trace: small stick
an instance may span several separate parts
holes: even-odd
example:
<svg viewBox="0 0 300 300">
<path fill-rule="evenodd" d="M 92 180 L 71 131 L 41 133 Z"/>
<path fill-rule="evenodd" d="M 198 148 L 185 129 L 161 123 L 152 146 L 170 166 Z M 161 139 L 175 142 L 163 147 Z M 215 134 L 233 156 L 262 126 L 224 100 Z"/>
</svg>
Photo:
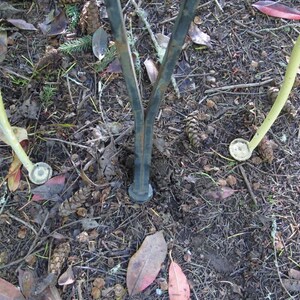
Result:
<svg viewBox="0 0 300 300">
<path fill-rule="evenodd" d="M 251 185 L 247 178 L 246 173 L 242 165 L 239 165 L 238 167 L 242 175 L 248 190 L 251 197 L 255 205 L 257 206 L 257 201 L 252 189 Z"/>
<path fill-rule="evenodd" d="M 242 88 L 257 87 L 265 85 L 275 80 L 273 79 L 269 79 L 261 82 L 253 83 L 240 84 L 232 85 L 231 85 L 220 87 L 209 89 L 204 92 L 205 93 L 212 93 L 220 91 L 230 90 L 233 89 Z"/>
<path fill-rule="evenodd" d="M 9 216 L 11 218 L 21 223 L 32 230 L 36 236 L 38 235 L 37 231 L 33 228 L 33 226 L 13 215 L 7 212 L 5 214 Z"/>
<path fill-rule="evenodd" d="M 137 15 L 140 17 L 144 24 L 146 28 L 147 29 L 153 43 L 158 56 L 160 62 L 162 62 L 165 50 L 159 45 L 153 32 L 151 29 L 151 26 L 147 19 L 146 19 L 144 10 L 139 7 L 135 0 L 131 0 L 131 2 L 135 8 L 136 10 Z M 178 98 L 180 98 L 180 94 L 179 89 L 176 82 L 174 75 L 171 77 L 171 81 L 175 91 Z"/>
</svg>

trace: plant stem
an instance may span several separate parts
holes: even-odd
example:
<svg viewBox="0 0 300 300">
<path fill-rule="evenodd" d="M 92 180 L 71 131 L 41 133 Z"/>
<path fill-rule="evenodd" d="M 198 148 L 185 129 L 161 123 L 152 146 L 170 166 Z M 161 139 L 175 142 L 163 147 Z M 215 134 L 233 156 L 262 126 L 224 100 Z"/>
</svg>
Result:
<svg viewBox="0 0 300 300">
<path fill-rule="evenodd" d="M 0 93 L 0 129 L 3 133 L 9 146 L 12 148 L 24 166 L 28 171 L 29 173 L 33 170 L 34 166 L 34 164 L 32 163 L 24 150 L 17 139 L 9 122 L 6 114 L 2 97 L 1 92 Z"/>
<path fill-rule="evenodd" d="M 1 90 L 0 93 L 0 131 L 2 131 L 4 135 L 4 142 L 8 144 L 12 148 L 19 159 L 28 172 L 30 181 L 36 184 L 42 184 L 46 182 L 52 175 L 52 169 L 48 164 L 41 162 L 34 164 L 31 161 L 17 139 L 11 126 L 9 122 L 6 114 L 2 97 Z"/>
<path fill-rule="evenodd" d="M 283 83 L 276 100 L 266 118 L 257 131 L 249 143 L 249 148 L 251 152 L 256 148 L 268 131 L 277 118 L 285 104 L 288 98 L 294 83 L 298 70 L 300 63 L 300 34 L 293 48 L 287 68 Z"/>
</svg>

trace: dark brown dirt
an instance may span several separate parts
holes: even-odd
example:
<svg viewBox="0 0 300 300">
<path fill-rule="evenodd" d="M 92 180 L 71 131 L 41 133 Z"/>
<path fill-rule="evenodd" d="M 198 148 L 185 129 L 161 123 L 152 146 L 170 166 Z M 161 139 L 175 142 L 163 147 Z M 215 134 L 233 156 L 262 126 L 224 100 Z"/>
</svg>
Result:
<svg viewBox="0 0 300 300">
<path fill-rule="evenodd" d="M 299 212 L 300 188 L 299 114 L 292 116 L 287 110 L 282 113 L 268 134 L 268 139 L 276 143 L 273 160 L 267 163 L 257 150 L 249 161 L 239 164 L 230 158 L 228 146 L 234 138 L 241 137 L 249 140 L 272 106 L 267 96 L 268 88 L 281 84 L 293 43 L 299 34 L 299 23 L 272 18 L 257 12 L 251 6 L 254 0 L 225 1 L 224 12 L 218 11 L 215 1 L 202 1 L 195 15 L 201 19 L 199 28 L 211 37 L 212 49 L 198 47 L 189 40 L 179 60 L 188 64 L 188 70 L 176 69 L 175 74 L 178 83 L 189 77 L 195 87 L 184 91 L 178 100 L 170 84 L 156 122 L 151 181 L 155 192 L 154 198 L 144 206 L 131 203 L 126 191 L 133 178 L 133 119 L 122 74 L 108 74 L 95 71 L 96 60 L 91 50 L 70 55 L 60 52 L 44 64 L 43 70 L 34 74 L 34 69 L 46 55 L 46 46 L 56 49 L 68 39 L 66 34 L 49 38 L 39 31 L 9 30 L 8 36 L 18 33 L 8 47 L 6 58 L 0 65 L 0 87 L 11 125 L 27 128 L 29 133 L 30 155 L 33 161 L 45 161 L 53 167 L 56 175 L 65 174 L 66 180 L 63 192 L 52 200 L 31 202 L 31 188 L 24 171 L 19 189 L 10 193 L 3 182 L 12 160 L 10 148 L 0 143 L 0 277 L 18 286 L 17 269 L 31 268 L 41 279 L 48 274 L 48 260 L 55 247 L 63 241 L 68 241 L 72 247 L 66 264 L 72 265 L 76 281 L 60 290 L 63 299 L 91 299 L 92 282 L 98 277 L 104 278 L 106 292 L 117 284 L 126 285 L 126 270 L 129 260 L 147 235 L 162 229 L 173 257 L 182 267 L 192 287 L 191 299 L 298 299 L 300 291 L 290 291 L 284 284 L 291 269 L 299 270 L 300 252 Z M 150 1 L 142 1 L 141 7 L 147 12 L 152 32 L 168 34 L 172 32 L 173 18 L 177 14 L 180 1 Z M 141 64 L 148 57 L 157 58 L 150 38 L 129 1 L 123 1 L 126 25 L 132 36 Z M 75 212 L 64 218 L 57 214 L 59 204 L 87 185 L 89 181 L 95 183 L 84 204 L 85 218 L 98 222 L 96 228 L 84 229 L 81 222 L 82 217 Z M 7 1 L 23 11 L 12 17 L 24 19 L 35 25 L 43 21 L 51 6 L 44 5 L 42 1 Z M 199 148 L 192 147 L 185 132 L 185 117 L 195 110 L 208 114 L 210 119 L 201 121 L 200 127 L 207 137 Z M 160 297 L 155 290 L 159 288 L 158 280 L 134 299 L 169 299 L 165 290 Z M 143 63 L 139 73 L 139 81 L 143 98 L 147 99 L 152 90 Z M 232 85 L 258 83 L 268 80 L 274 80 L 265 85 L 208 92 L 213 88 Z M 211 197 L 211 192 L 223 185 L 236 191 L 229 197 Z M 298 81 L 290 97 L 291 102 L 298 111 L 300 94 Z M 47 101 L 41 96 L 45 86 L 55 87 L 54 94 Z M 168 279 L 168 260 L 160 271 L 159 278 Z M 288 5 L 300 9 L 299 1 L 281 1 Z M 112 38 L 107 19 L 101 19 L 101 23 Z M 115 299 L 113 288 L 104 299 Z M 105 85 L 100 96 L 98 88 L 99 80 Z M 73 32 L 78 38 L 81 34 L 77 27 Z M 89 239 L 82 239 L 84 230 Z M 9 17 L 2 13 L 1 18 Z"/>
</svg>

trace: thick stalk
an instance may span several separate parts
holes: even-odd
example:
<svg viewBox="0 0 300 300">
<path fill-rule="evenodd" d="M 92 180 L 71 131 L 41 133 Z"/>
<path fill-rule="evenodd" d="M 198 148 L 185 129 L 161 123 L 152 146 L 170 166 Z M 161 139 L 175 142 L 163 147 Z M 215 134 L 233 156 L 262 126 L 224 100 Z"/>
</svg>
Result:
<svg viewBox="0 0 300 300">
<path fill-rule="evenodd" d="M 294 84 L 300 64 L 300 34 L 295 44 L 292 51 L 283 82 L 276 100 L 267 116 L 249 143 L 249 148 L 251 152 L 255 149 L 269 130 L 279 115 L 287 100 Z"/>
<path fill-rule="evenodd" d="M 32 163 L 24 150 L 17 139 L 9 122 L 6 114 L 1 92 L 0 93 L 0 129 L 3 133 L 6 139 L 7 144 L 12 148 L 25 168 L 27 169 L 29 173 L 33 170 L 34 166 L 34 164 Z"/>
<path fill-rule="evenodd" d="M 158 77 L 155 83 L 146 112 L 145 122 L 144 147 L 145 153 L 144 162 L 146 167 L 145 168 L 148 172 L 145 176 L 149 179 L 150 166 L 153 142 L 153 130 L 155 119 L 157 115 L 165 92 L 168 86 L 173 72 L 184 44 L 185 38 L 199 2 L 198 0 L 186 0 L 182 1 L 178 17 L 177 17 L 173 32 L 171 37 L 159 71 Z"/>
<path fill-rule="evenodd" d="M 19 159 L 28 172 L 30 181 L 36 184 L 41 184 L 45 183 L 49 179 L 50 179 L 52 175 L 52 171 L 51 167 L 47 164 L 42 162 L 34 164 L 31 161 L 17 139 L 9 122 L 6 114 L 2 97 L 1 90 L 0 92 L 0 129 L 3 133 L 5 137 L 5 142 L 12 148 Z"/>
<path fill-rule="evenodd" d="M 105 0 L 106 7 L 110 22 L 112 31 L 114 37 L 117 50 L 121 64 L 124 77 L 129 96 L 129 99 L 132 107 L 135 123 L 135 163 L 133 183 L 128 191 L 133 201 L 142 202 L 152 197 L 152 189 L 149 185 L 149 178 L 144 175 L 150 172 L 144 169 L 148 167 L 144 164 L 144 110 L 141 98 L 131 53 L 129 45 L 121 8 L 120 1 L 112 0 Z"/>
</svg>

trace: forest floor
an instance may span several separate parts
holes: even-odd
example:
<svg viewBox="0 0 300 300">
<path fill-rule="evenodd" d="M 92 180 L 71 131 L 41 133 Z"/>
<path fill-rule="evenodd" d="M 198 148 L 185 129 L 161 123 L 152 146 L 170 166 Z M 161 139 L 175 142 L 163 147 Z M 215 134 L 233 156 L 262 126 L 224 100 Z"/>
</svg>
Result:
<svg viewBox="0 0 300 300">
<path fill-rule="evenodd" d="M 266 16 L 252 7 L 253 0 L 220 1 L 225 3 L 221 11 L 216 1 L 201 1 L 196 13 L 195 25 L 210 37 L 210 44 L 205 46 L 194 44 L 189 35 L 174 74 L 180 93 L 179 98 L 170 83 L 155 124 L 151 176 L 154 195 L 152 200 L 142 205 L 132 203 L 126 192 L 133 178 L 133 118 L 123 75 L 108 64 L 113 70 L 102 69 L 87 37 L 88 46 L 80 51 L 65 43 L 87 36 L 86 29 L 70 19 L 70 14 L 82 11 L 83 3 L 79 2 L 72 7 L 51 1 L 7 1 L 17 10 L 0 10 L 0 28 L 7 33 L 8 43 L 6 57 L 0 64 L 0 87 L 11 125 L 27 129 L 29 142 L 28 153 L 34 162 L 43 161 L 52 166 L 55 175 L 66 180 L 48 189 L 44 200 L 33 201 L 31 192 L 40 193 L 28 180 L 26 170 L 22 170 L 22 177 L 18 188 L 12 192 L 4 181 L 13 158 L 10 147 L 0 143 L 0 277 L 18 286 L 18 270 L 29 270 L 46 285 L 52 256 L 61 243 L 67 248 L 59 269 L 62 274 L 69 265 L 74 277 L 69 285 L 57 286 L 62 299 L 97 299 L 97 286 L 95 279 L 104 283 L 100 288 L 103 299 L 129 299 L 128 294 L 116 296 L 116 286 L 126 289 L 126 272 L 129 260 L 147 236 L 162 231 L 172 257 L 181 267 L 191 287 L 191 299 L 299 299 L 300 289 L 300 130 L 299 119 L 300 93 L 298 80 L 290 96 L 290 106 L 285 108 L 269 132 L 264 147 L 258 147 L 248 161 L 239 164 L 230 157 L 228 146 L 232 140 L 239 137 L 250 140 L 272 106 L 272 97 L 282 82 L 292 47 L 299 34 L 299 23 Z M 131 40 L 142 98 L 148 99 L 152 89 L 144 64 L 145 59 L 151 59 L 158 64 L 157 54 L 148 31 L 130 1 L 122 1 L 126 26 Z M 180 1 L 159 1 L 149 0 L 140 2 L 154 34 L 171 34 Z M 65 33 L 50 36 L 42 33 L 38 26 L 55 6 L 69 15 Z M 130 299 L 169 299 L 165 286 L 168 279 L 169 257 L 162 266 L 157 279 L 146 290 Z M 101 25 L 108 34 L 109 41 L 114 42 L 102 1 L 98 1 Z M 5 21 L 9 18 L 22 19 L 34 25 L 39 30 L 22 30 Z M 300 9 L 298 0 L 290 0 L 281 2 Z M 79 204 L 74 210 L 65 204 L 62 209 L 62 202 Z M 66 26 L 64 20 L 51 19 L 58 26 Z"/>
</svg>

